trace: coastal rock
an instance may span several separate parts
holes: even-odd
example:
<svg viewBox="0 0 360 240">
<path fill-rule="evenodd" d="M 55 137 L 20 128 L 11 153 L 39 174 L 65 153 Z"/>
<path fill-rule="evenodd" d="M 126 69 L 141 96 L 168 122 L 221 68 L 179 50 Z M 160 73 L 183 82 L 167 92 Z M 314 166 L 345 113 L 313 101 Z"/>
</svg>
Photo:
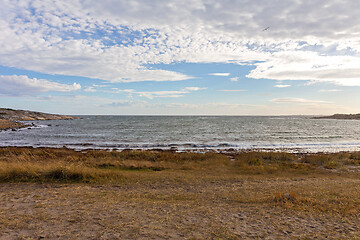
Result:
<svg viewBox="0 0 360 240">
<path fill-rule="evenodd" d="M 353 120 L 360 120 L 360 114 L 336 114 L 329 116 L 313 117 L 313 119 L 336 119 Z"/>
<path fill-rule="evenodd" d="M 11 129 L 12 131 L 16 131 L 16 129 L 32 126 L 36 126 L 35 125 L 34 123 L 29 124 L 25 124 L 18 121 L 24 121 L 47 120 L 60 120 L 79 119 L 79 117 L 70 116 L 53 114 L 30 111 L 22 110 L 17 110 L 6 108 L 0 108 L 0 131 L 3 130 Z"/>
<path fill-rule="evenodd" d="M 16 131 L 16 129 L 24 127 L 25 127 L 27 126 L 22 123 L 17 122 L 13 121 L 6 120 L 0 119 L 0 130 L 4 130 L 11 129 L 12 131 Z"/>
<path fill-rule="evenodd" d="M 73 119 L 78 119 L 79 117 L 70 116 L 54 114 L 44 113 L 31 111 L 23 110 L 17 110 L 6 108 L 0 108 L 0 119 L 11 121 L 24 121 L 45 120 L 61 120 L 66 119 L 64 120 Z"/>
</svg>

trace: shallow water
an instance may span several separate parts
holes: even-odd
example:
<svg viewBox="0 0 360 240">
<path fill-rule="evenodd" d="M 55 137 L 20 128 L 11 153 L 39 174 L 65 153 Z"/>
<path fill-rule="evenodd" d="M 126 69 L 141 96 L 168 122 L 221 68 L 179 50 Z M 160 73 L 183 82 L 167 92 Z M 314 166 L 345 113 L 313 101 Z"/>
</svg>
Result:
<svg viewBox="0 0 360 240">
<path fill-rule="evenodd" d="M 66 147 L 77 149 L 91 148 L 100 149 L 116 149 L 137 148 L 146 149 L 157 148 L 168 149 L 175 146 L 178 150 L 226 149 L 230 148 L 239 149 L 262 149 L 317 152 L 326 151 L 335 152 L 360 150 L 360 121 L 350 120 L 314 119 L 302 116 L 274 117 L 243 116 L 155 116 L 83 116 L 82 119 L 68 120 L 32 121 L 37 127 L 15 131 L 0 132 L 0 146 Z"/>
</svg>

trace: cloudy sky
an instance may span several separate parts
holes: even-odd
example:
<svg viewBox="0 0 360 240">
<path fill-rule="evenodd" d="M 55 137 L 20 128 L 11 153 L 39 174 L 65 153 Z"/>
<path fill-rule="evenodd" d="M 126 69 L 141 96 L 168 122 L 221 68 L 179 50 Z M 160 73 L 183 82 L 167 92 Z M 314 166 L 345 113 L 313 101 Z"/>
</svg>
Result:
<svg viewBox="0 0 360 240">
<path fill-rule="evenodd" d="M 127 114 L 266 115 L 355 113 L 360 112 L 360 18 L 358 2 L 351 0 L 171 0 L 0 0 L 0 107 L 5 107 L 66 114 Z"/>
</svg>

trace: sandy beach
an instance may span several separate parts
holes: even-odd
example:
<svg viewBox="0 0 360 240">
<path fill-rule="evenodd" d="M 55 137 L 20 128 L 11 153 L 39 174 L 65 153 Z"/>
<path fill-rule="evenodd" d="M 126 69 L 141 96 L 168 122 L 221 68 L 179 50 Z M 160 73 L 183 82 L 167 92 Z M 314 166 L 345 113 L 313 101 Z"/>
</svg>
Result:
<svg viewBox="0 0 360 240">
<path fill-rule="evenodd" d="M 81 153 L 65 149 L 2 148 L 0 152 L 0 202 L 0 239 L 316 239 L 360 239 L 359 216 L 360 182 L 355 159 L 359 153 L 302 156 L 284 153 L 239 153 L 230 155 L 137 151 L 129 151 L 121 153 L 101 151 L 92 151 Z M 339 159 L 337 164 L 326 165 L 324 161 L 325 156 L 330 160 Z M 348 160 L 353 159 L 352 164 Z"/>
</svg>

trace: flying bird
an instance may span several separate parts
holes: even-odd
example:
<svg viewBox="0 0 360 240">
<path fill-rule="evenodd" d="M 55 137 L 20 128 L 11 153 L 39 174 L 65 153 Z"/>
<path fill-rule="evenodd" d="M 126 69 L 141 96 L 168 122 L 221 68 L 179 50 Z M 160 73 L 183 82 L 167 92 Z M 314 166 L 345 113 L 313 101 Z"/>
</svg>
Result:
<svg viewBox="0 0 360 240">
<path fill-rule="evenodd" d="M 264 31 L 266 31 L 271 28 L 269 27 L 267 27 L 262 30 Z"/>
</svg>

